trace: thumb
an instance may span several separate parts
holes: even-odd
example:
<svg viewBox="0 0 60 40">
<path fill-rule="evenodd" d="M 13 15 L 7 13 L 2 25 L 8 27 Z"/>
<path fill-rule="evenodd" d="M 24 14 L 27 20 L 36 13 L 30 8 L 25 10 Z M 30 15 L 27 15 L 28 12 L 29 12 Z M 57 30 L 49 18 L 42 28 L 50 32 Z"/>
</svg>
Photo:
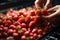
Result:
<svg viewBox="0 0 60 40">
<path fill-rule="evenodd" d="M 43 16 L 45 15 L 41 16 L 45 19 L 49 19 L 52 18 L 48 15 L 49 16 Z"/>
</svg>

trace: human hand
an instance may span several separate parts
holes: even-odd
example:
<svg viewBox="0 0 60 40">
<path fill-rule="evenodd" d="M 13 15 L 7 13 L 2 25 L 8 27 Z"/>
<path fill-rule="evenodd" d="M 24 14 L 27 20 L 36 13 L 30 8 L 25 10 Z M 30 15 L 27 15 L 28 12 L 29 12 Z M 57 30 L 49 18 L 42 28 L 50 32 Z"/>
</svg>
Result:
<svg viewBox="0 0 60 40">
<path fill-rule="evenodd" d="M 41 16 L 45 19 L 48 20 L 55 25 L 60 25 L 60 5 L 57 5 L 49 9 L 48 10 L 49 12 L 50 10 L 51 14 L 47 16 Z M 51 11 L 52 11 L 53 12 L 51 12 Z"/>
<path fill-rule="evenodd" d="M 51 5 L 50 1 L 52 0 L 46 0 L 46 2 L 45 0 L 40 1 L 42 0 L 36 0 L 35 2 L 35 6 L 36 8 L 43 7 L 45 9 L 47 9 L 50 14 L 46 16 L 42 15 L 43 18 L 47 20 L 48 20 L 54 24 L 56 24 L 60 23 L 60 18 L 59 20 L 60 16 L 60 5 L 57 5 L 51 8 L 50 9 Z M 46 3 L 42 2 L 45 1 L 45 2 Z M 45 4 L 45 6 L 43 5 Z M 50 7 L 49 8 L 49 6 L 50 6 Z"/>
<path fill-rule="evenodd" d="M 36 0 L 35 3 L 36 8 L 40 8 L 38 7 L 42 8 L 47 9 L 50 7 L 51 7 L 51 1 L 49 0 Z"/>
<path fill-rule="evenodd" d="M 45 8 L 43 9 L 46 9 L 51 12 L 51 13 L 51 14 L 47 16 L 42 16 L 45 18 L 49 18 L 47 19 L 52 18 L 56 16 L 59 15 L 60 11 L 60 5 L 57 5 L 51 8 L 47 9 L 49 8 L 48 7 L 50 6 L 48 5 L 52 3 L 49 3 L 52 1 L 50 0 L 36 0 L 35 3 L 36 8 L 43 7 Z M 45 7 L 44 5 L 45 3 Z M 51 11 L 54 11 L 52 12 Z"/>
<path fill-rule="evenodd" d="M 54 11 L 54 13 L 51 12 L 51 14 L 47 16 L 42 16 L 45 18 L 49 18 L 47 19 L 53 18 L 59 15 L 60 15 L 60 5 L 57 5 L 53 7 L 47 10 L 50 11 Z"/>
</svg>

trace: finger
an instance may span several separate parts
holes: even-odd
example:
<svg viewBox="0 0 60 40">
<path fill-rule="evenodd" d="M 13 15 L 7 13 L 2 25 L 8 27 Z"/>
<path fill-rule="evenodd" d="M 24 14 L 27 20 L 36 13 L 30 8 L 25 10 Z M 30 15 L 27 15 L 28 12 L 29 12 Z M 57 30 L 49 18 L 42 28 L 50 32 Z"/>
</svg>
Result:
<svg viewBox="0 0 60 40">
<path fill-rule="evenodd" d="M 46 18 L 52 18 L 57 16 L 60 15 L 60 7 L 56 12 L 51 14 L 52 15 L 44 16 L 42 17 Z"/>
<path fill-rule="evenodd" d="M 52 17 L 48 16 L 41 16 L 45 19 L 50 19 Z"/>
<path fill-rule="evenodd" d="M 43 3 L 44 5 L 43 1 L 45 0 L 36 0 L 35 2 L 35 6 L 36 8 L 41 7 L 43 7 Z"/>
<path fill-rule="evenodd" d="M 47 0 L 45 5 L 44 8 L 44 9 L 48 9 L 51 5 L 51 0 Z"/>
<path fill-rule="evenodd" d="M 51 14 L 51 15 L 48 16 L 50 17 L 54 17 L 58 15 L 60 15 L 60 7 L 59 10 L 58 8 L 56 12 Z"/>
<path fill-rule="evenodd" d="M 47 10 L 49 11 L 56 11 L 59 7 L 60 9 L 60 5 L 57 5 L 49 9 Z"/>
<path fill-rule="evenodd" d="M 35 7 L 38 8 L 39 6 L 39 0 L 36 0 L 35 3 Z"/>
</svg>

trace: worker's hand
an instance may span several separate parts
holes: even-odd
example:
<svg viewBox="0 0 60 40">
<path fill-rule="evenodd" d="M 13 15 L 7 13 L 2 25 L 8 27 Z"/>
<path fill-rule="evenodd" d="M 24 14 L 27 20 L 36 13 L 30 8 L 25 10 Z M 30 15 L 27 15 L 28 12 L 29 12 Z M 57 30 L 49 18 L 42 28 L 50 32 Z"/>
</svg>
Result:
<svg viewBox="0 0 60 40">
<path fill-rule="evenodd" d="M 36 8 L 40 8 L 38 7 L 42 8 L 47 9 L 52 5 L 49 4 L 51 4 L 50 0 L 36 0 L 35 3 Z"/>
<path fill-rule="evenodd" d="M 36 0 L 35 3 L 35 7 L 38 8 L 42 8 L 47 9 L 50 14 L 51 15 L 44 16 L 42 15 L 43 18 L 47 20 L 48 20 L 54 24 L 57 24 L 60 23 L 60 18 L 59 20 L 60 16 L 59 17 L 60 13 L 60 5 L 57 5 L 51 8 L 50 9 L 51 5 L 51 0 Z M 59 24 L 59 25 L 60 25 L 60 24 Z"/>
<path fill-rule="evenodd" d="M 43 16 L 43 17 L 48 19 L 53 18 L 59 15 L 60 15 L 60 5 L 57 5 L 51 8 L 47 10 L 50 11 L 54 11 L 54 13 L 51 12 L 51 14 L 47 16 Z"/>
</svg>

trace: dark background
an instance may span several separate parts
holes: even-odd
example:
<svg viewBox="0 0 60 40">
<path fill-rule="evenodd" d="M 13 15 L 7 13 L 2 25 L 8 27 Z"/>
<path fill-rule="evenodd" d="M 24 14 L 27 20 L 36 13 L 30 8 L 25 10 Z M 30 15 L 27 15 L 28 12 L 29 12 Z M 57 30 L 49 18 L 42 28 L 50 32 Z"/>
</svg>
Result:
<svg viewBox="0 0 60 40">
<path fill-rule="evenodd" d="M 21 8 L 34 5 L 35 0 L 0 0 L 0 11 L 3 10 L 8 9 L 14 7 L 12 8 L 17 9 L 19 5 L 19 8 Z M 60 0 L 52 0 L 52 4 L 53 6 L 58 5 L 60 4 Z"/>
<path fill-rule="evenodd" d="M 13 2 L 22 1 L 36 1 L 34 0 L 0 0 L 0 4 L 2 2 L 10 2 L 15 1 Z M 60 2 L 60 0 L 51 0 L 55 2 L 53 3 L 59 4 Z"/>
</svg>

